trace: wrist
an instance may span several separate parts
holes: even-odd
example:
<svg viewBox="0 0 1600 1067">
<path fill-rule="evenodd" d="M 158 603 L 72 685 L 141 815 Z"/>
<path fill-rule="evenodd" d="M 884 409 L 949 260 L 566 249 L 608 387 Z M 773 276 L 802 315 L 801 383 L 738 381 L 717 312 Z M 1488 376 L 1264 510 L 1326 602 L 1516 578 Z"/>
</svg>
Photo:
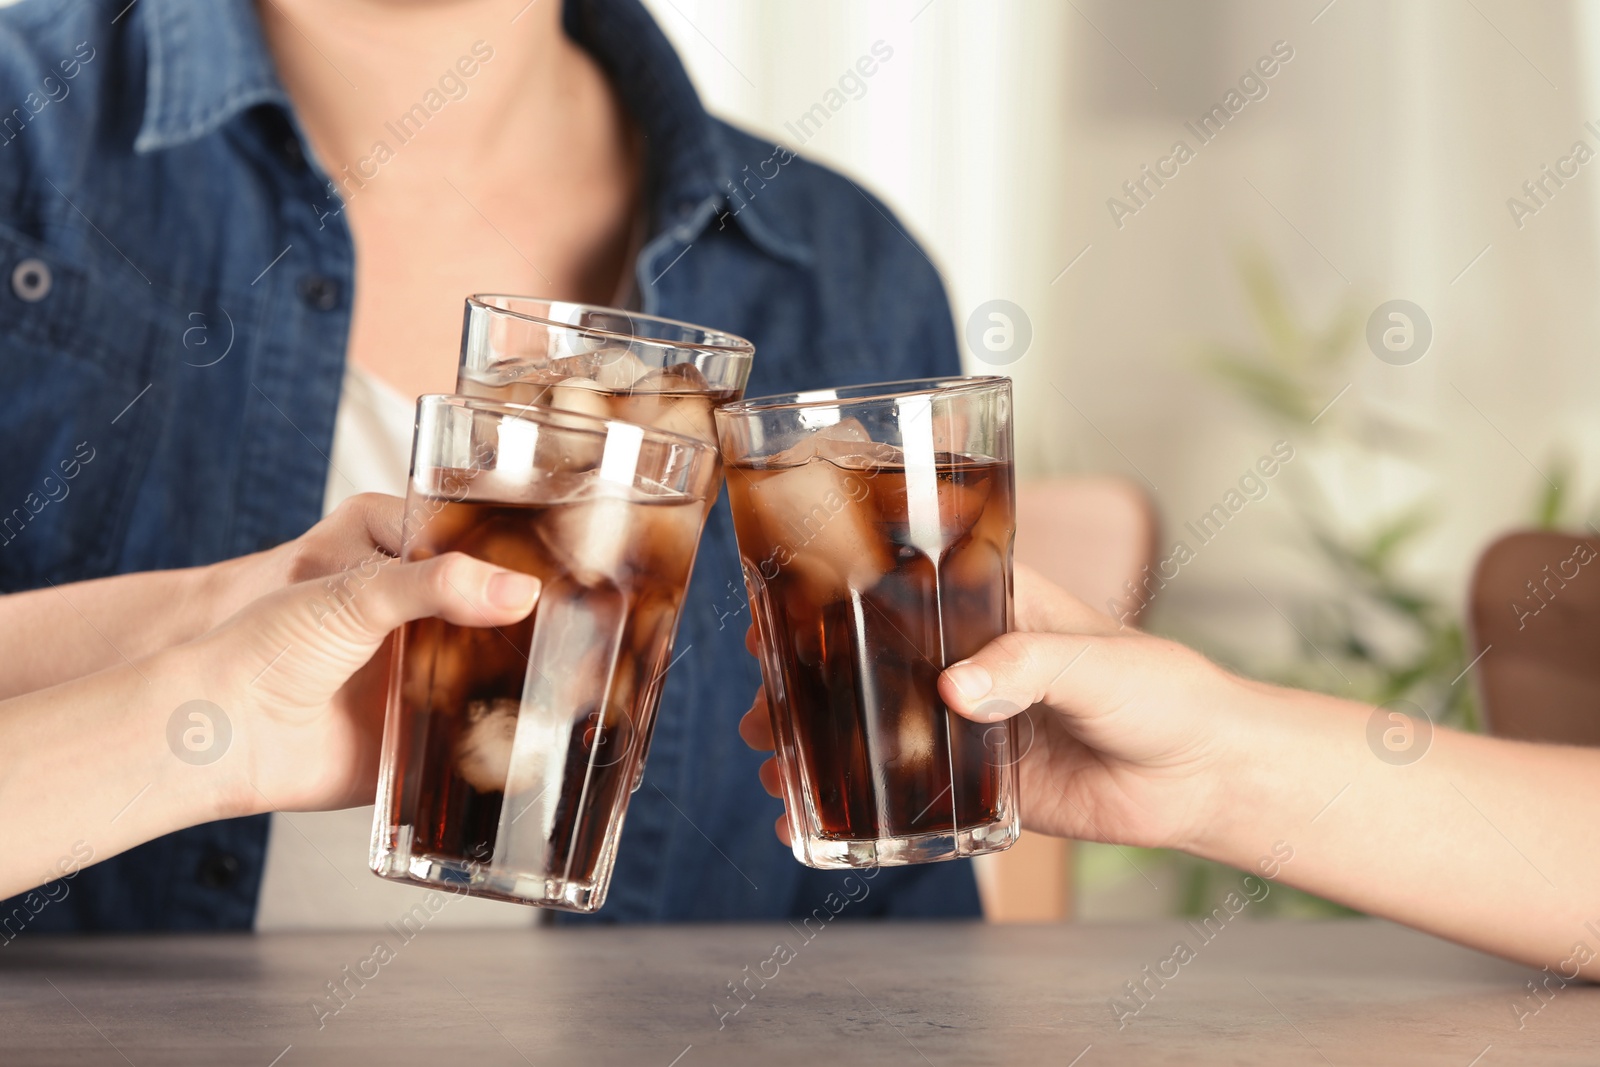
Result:
<svg viewBox="0 0 1600 1067">
<path fill-rule="evenodd" d="M 1294 705 L 1292 693 L 1214 667 L 1217 676 L 1210 703 L 1212 752 L 1207 774 L 1212 781 L 1202 819 L 1196 821 L 1183 851 L 1236 866 L 1246 865 L 1263 838 L 1264 816 L 1283 803 L 1285 790 L 1298 773 L 1296 757 L 1307 741 L 1299 736 L 1306 724 Z"/>
<path fill-rule="evenodd" d="M 1330 696 L 1285 688 L 1228 675 L 1231 688 L 1227 727 L 1220 732 L 1216 796 L 1211 815 L 1188 850 L 1198 855 L 1249 870 L 1278 843 L 1305 839 L 1315 818 L 1358 776 L 1364 751 L 1359 706 Z"/>
<path fill-rule="evenodd" d="M 203 627 L 194 636 L 198 636 L 214 629 L 262 595 L 284 584 L 281 576 L 286 569 L 285 546 L 278 547 L 198 568 L 194 571 Z"/>
<path fill-rule="evenodd" d="M 172 760 L 167 765 L 170 790 L 189 825 L 256 814 L 269 809 L 251 784 L 248 736 L 249 708 L 243 689 L 227 670 L 217 670 L 218 657 L 208 634 L 161 651 L 138 665 L 160 695 L 150 709 L 153 720 L 148 726 L 160 732 Z"/>
</svg>

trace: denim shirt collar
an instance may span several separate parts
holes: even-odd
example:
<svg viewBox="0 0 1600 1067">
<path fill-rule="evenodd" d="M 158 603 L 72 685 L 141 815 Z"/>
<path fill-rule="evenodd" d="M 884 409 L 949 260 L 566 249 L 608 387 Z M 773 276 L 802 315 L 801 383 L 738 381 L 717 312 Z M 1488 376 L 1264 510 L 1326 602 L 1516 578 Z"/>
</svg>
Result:
<svg viewBox="0 0 1600 1067">
<path fill-rule="evenodd" d="M 137 16 L 143 21 L 148 55 L 146 94 L 143 118 L 134 146 L 137 152 L 146 153 L 180 146 L 202 138 L 254 105 L 271 102 L 289 108 L 288 96 L 280 83 L 257 17 L 248 0 L 143 0 Z"/>
<path fill-rule="evenodd" d="M 682 242 L 691 242 L 729 202 L 742 168 L 755 161 L 736 161 L 720 126 L 704 109 L 682 63 L 656 23 L 637 0 L 566 0 L 562 14 L 566 32 L 599 61 L 647 139 L 655 228 Z M 292 112 L 251 0 L 142 0 L 139 6 L 149 52 L 144 114 L 134 147 L 142 154 L 185 145 L 212 133 L 252 106 L 271 103 Z M 809 263 L 813 257 L 800 220 L 774 198 L 765 198 L 760 207 L 744 203 L 734 217 L 751 241 L 768 254 L 793 263 Z"/>
</svg>

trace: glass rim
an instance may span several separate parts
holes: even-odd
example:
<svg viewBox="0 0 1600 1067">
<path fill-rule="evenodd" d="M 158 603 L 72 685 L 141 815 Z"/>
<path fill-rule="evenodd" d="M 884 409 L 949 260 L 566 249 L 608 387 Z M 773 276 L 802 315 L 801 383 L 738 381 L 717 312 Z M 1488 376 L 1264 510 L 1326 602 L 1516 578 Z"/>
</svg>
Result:
<svg viewBox="0 0 1600 1067">
<path fill-rule="evenodd" d="M 542 422 L 563 431 L 607 437 L 611 425 L 627 426 L 642 431 L 643 439 L 651 439 L 667 444 L 688 446 L 699 452 L 717 455 L 719 451 L 716 445 L 703 439 L 613 417 L 601 416 L 538 404 L 518 404 L 459 394 L 433 393 L 419 396 L 417 406 L 419 417 L 423 407 L 455 407 L 503 416 L 518 421 Z M 526 418 L 527 413 L 533 415 L 533 419 Z M 564 420 L 571 425 L 561 425 Z"/>
<path fill-rule="evenodd" d="M 810 408 L 856 406 L 863 404 L 920 395 L 956 395 L 981 392 L 1003 384 L 1009 386 L 1012 379 L 1005 375 L 956 375 L 928 377 L 804 391 L 740 399 L 720 405 L 714 410 L 717 416 L 746 416 L 784 410 L 798 410 Z"/>
<path fill-rule="evenodd" d="M 753 358 L 755 347 L 749 340 L 726 331 L 717 330 L 680 320 L 602 305 L 513 294 L 484 292 L 471 294 L 465 300 L 469 308 L 512 317 L 551 328 L 599 338 L 711 353 L 748 361 Z M 521 301 L 549 308 L 558 305 L 583 311 L 604 312 L 640 321 L 673 326 L 713 340 L 688 341 L 654 337 L 562 322 L 551 317 L 499 306 L 489 301 Z"/>
</svg>

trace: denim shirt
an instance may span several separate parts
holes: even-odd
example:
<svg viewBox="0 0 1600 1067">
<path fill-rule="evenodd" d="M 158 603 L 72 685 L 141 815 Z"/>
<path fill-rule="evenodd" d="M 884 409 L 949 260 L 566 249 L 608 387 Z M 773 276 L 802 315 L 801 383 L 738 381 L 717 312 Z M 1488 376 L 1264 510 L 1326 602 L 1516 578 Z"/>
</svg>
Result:
<svg viewBox="0 0 1600 1067">
<path fill-rule="evenodd" d="M 28 0 L 0 11 L 0 565 L 0 590 L 13 591 L 125 572 L 205 564 L 279 544 L 318 520 L 353 303 L 354 247 L 340 198 L 359 194 L 361 176 L 325 174 L 312 155 L 266 49 L 254 6 L 243 0 Z M 950 313 L 935 268 L 879 202 L 842 177 L 707 116 L 670 45 L 637 0 L 569 0 L 565 30 L 600 61 L 647 140 L 650 231 L 635 266 L 642 310 L 734 331 L 757 344 L 749 395 L 959 371 Z M 706 528 L 643 783 L 630 806 L 609 902 L 595 921 L 785 919 L 813 914 L 842 882 L 840 874 L 802 868 L 772 833 L 781 806 L 758 786 L 759 755 L 746 749 L 735 730 L 760 681 L 742 641 L 748 616 L 729 515 L 720 503 Z M 249 929 L 253 920 L 269 822 L 264 815 L 192 827 L 85 868 L 52 889 L 42 910 L 0 903 L 0 930 L 68 930 Z M 970 865 L 962 862 L 884 871 L 845 916 L 969 916 L 979 909 Z M 95 847 L 92 830 L 60 847 L 66 858 Z"/>
</svg>

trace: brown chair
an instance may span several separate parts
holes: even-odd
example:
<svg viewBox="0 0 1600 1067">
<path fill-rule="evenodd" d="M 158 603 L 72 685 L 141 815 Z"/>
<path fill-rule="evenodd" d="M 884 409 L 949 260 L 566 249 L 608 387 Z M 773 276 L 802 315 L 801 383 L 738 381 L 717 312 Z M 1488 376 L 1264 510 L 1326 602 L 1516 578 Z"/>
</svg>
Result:
<svg viewBox="0 0 1600 1067">
<path fill-rule="evenodd" d="M 1107 601 L 1127 602 L 1123 583 L 1138 580 L 1145 566 L 1154 561 L 1158 523 L 1152 503 L 1139 487 L 1120 478 L 1084 478 L 1042 480 L 1018 486 L 1015 557 L 1099 610 L 1107 611 Z M 1041 922 L 1068 919 L 1072 910 L 1071 842 L 1025 833 L 1009 851 L 979 860 L 979 876 L 987 919 L 998 922 Z"/>
<path fill-rule="evenodd" d="M 1497 737 L 1600 746 L 1600 540 L 1569 534 L 1541 531 L 1512 533 L 1493 543 L 1482 555 L 1472 579 L 1470 613 L 1472 644 L 1486 729 Z"/>
</svg>

